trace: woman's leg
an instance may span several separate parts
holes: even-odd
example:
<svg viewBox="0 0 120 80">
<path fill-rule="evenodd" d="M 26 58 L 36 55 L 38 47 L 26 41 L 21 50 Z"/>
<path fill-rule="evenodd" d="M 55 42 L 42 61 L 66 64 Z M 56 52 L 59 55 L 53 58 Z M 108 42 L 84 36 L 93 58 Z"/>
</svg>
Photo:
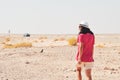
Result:
<svg viewBox="0 0 120 80">
<path fill-rule="evenodd" d="M 82 78 L 81 71 L 82 71 L 80 63 L 79 65 L 78 63 L 76 67 L 77 69 L 77 74 L 78 80 L 82 80 Z"/>
<path fill-rule="evenodd" d="M 78 80 L 82 80 L 81 69 L 80 67 L 78 71 L 77 69 L 77 74 Z"/>
<path fill-rule="evenodd" d="M 92 80 L 91 69 L 86 69 L 85 72 L 88 80 Z"/>
</svg>

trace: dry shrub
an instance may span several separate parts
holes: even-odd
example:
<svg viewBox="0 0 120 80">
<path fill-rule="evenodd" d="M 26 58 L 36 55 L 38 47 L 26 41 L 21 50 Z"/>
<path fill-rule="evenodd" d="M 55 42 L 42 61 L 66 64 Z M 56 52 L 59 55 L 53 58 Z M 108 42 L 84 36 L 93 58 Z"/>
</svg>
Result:
<svg viewBox="0 0 120 80">
<path fill-rule="evenodd" d="M 77 44 L 77 39 L 74 37 L 72 37 L 68 39 L 68 41 L 69 45 L 74 46 L 78 45 Z"/>
<path fill-rule="evenodd" d="M 0 44 L 4 44 L 9 43 L 11 39 L 9 38 L 11 37 L 5 37 L 4 40 L 1 41 Z"/>
<path fill-rule="evenodd" d="M 57 37 L 56 39 L 55 37 L 54 41 L 58 41 Z"/>
<path fill-rule="evenodd" d="M 4 44 L 3 48 L 16 48 L 11 44 Z"/>
<path fill-rule="evenodd" d="M 39 41 L 35 40 L 33 42 L 37 43 Z"/>
<path fill-rule="evenodd" d="M 96 47 L 103 48 L 105 47 L 105 44 L 100 44 L 96 45 Z"/>
<path fill-rule="evenodd" d="M 22 42 L 22 43 L 10 44 L 6 44 L 2 47 L 7 48 L 13 48 L 26 47 L 32 47 L 32 43 L 28 42 Z"/>
<path fill-rule="evenodd" d="M 42 42 L 44 42 L 44 40 L 39 41 Z"/>
<path fill-rule="evenodd" d="M 24 42 L 15 44 L 14 45 L 16 48 L 21 47 L 32 47 L 32 43 L 28 42 Z"/>
<path fill-rule="evenodd" d="M 55 38 L 54 41 L 64 41 L 66 39 L 62 37 L 60 38 Z"/>
<path fill-rule="evenodd" d="M 0 44 L 6 44 L 6 42 L 1 42 Z"/>
<path fill-rule="evenodd" d="M 66 38 L 63 37 L 59 38 L 59 41 L 64 41 L 65 39 Z"/>
<path fill-rule="evenodd" d="M 5 37 L 5 42 L 9 42 L 10 40 L 10 38 L 8 36 L 6 39 Z"/>
<path fill-rule="evenodd" d="M 47 39 L 47 37 L 45 36 L 43 36 L 39 38 L 40 40 L 43 39 Z"/>
<path fill-rule="evenodd" d="M 46 37 L 44 37 L 44 39 L 49 39 Z"/>
</svg>

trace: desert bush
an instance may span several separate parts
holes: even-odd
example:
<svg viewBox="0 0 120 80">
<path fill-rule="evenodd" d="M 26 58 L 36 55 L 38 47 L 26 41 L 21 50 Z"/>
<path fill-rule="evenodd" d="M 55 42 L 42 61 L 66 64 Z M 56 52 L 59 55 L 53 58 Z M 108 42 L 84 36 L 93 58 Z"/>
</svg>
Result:
<svg viewBox="0 0 120 80">
<path fill-rule="evenodd" d="M 39 40 L 43 39 L 47 39 L 47 37 L 45 36 L 43 36 L 39 38 Z"/>
<path fill-rule="evenodd" d="M 1 42 L 0 44 L 6 44 L 6 42 Z"/>
<path fill-rule="evenodd" d="M 31 41 L 37 43 L 39 41 L 37 40 L 33 40 L 35 41 Z"/>
<path fill-rule="evenodd" d="M 39 41 L 42 42 L 44 42 L 44 40 Z"/>
<path fill-rule="evenodd" d="M 9 38 L 11 37 L 5 37 L 0 43 L 0 44 L 4 44 L 9 43 L 11 39 Z"/>
<path fill-rule="evenodd" d="M 65 39 L 66 38 L 63 37 L 59 38 L 59 41 L 64 41 Z"/>
<path fill-rule="evenodd" d="M 103 48 L 105 47 L 105 44 L 97 44 L 96 47 Z"/>
<path fill-rule="evenodd" d="M 68 41 L 69 45 L 74 46 L 78 45 L 77 44 L 77 39 L 74 37 L 72 37 L 68 39 Z"/>
<path fill-rule="evenodd" d="M 5 48 L 13 48 L 26 47 L 32 47 L 32 43 L 28 42 L 22 42 L 22 43 L 10 44 L 6 44 L 2 47 Z"/>
<path fill-rule="evenodd" d="M 16 48 L 11 44 L 4 44 L 3 48 Z"/>
<path fill-rule="evenodd" d="M 56 39 L 55 37 L 54 41 L 58 41 L 57 37 Z"/>
<path fill-rule="evenodd" d="M 6 39 L 5 37 L 5 42 L 9 42 L 10 40 L 10 38 L 8 36 Z"/>
<path fill-rule="evenodd" d="M 32 47 L 32 43 L 28 42 L 24 42 L 15 44 L 14 45 L 16 48 L 21 47 Z"/>
<path fill-rule="evenodd" d="M 55 38 L 54 41 L 64 41 L 66 39 L 62 37 L 59 38 Z"/>
</svg>

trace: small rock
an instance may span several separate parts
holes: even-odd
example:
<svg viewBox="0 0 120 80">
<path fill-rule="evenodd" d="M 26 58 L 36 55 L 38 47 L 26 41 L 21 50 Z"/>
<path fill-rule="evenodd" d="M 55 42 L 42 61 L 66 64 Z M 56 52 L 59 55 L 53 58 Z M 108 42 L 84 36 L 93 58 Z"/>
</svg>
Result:
<svg viewBox="0 0 120 80">
<path fill-rule="evenodd" d="M 115 69 L 113 68 L 110 70 L 115 71 Z"/>
<path fill-rule="evenodd" d="M 120 52 L 117 53 L 120 54 Z"/>
<path fill-rule="evenodd" d="M 30 64 L 30 62 L 26 62 L 26 64 Z"/>
<path fill-rule="evenodd" d="M 112 49 L 115 50 L 117 49 Z"/>
<path fill-rule="evenodd" d="M 69 69 L 65 68 L 64 67 L 63 71 L 67 71 Z"/>
<path fill-rule="evenodd" d="M 113 72 L 113 74 L 116 74 L 116 72 Z"/>
<path fill-rule="evenodd" d="M 117 68 L 120 69 L 120 67 Z"/>
<path fill-rule="evenodd" d="M 113 72 L 110 73 L 113 74 Z"/>
<path fill-rule="evenodd" d="M 73 72 L 76 72 L 76 69 L 74 69 Z"/>
<path fill-rule="evenodd" d="M 37 53 L 35 50 L 34 53 Z"/>
<path fill-rule="evenodd" d="M 39 52 L 42 53 L 43 53 L 43 49 Z"/>
<path fill-rule="evenodd" d="M 105 66 L 104 70 L 110 70 L 110 68 L 106 67 Z"/>
<path fill-rule="evenodd" d="M 65 77 L 68 78 L 68 76 Z"/>
</svg>

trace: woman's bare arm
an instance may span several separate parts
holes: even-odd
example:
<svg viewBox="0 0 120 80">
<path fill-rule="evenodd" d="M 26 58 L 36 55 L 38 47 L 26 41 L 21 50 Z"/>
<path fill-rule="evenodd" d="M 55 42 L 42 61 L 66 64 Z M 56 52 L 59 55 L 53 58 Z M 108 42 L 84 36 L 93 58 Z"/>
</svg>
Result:
<svg viewBox="0 0 120 80">
<path fill-rule="evenodd" d="M 81 57 L 83 53 L 83 43 L 79 43 L 79 50 L 78 63 L 82 62 L 81 61 Z"/>
</svg>

